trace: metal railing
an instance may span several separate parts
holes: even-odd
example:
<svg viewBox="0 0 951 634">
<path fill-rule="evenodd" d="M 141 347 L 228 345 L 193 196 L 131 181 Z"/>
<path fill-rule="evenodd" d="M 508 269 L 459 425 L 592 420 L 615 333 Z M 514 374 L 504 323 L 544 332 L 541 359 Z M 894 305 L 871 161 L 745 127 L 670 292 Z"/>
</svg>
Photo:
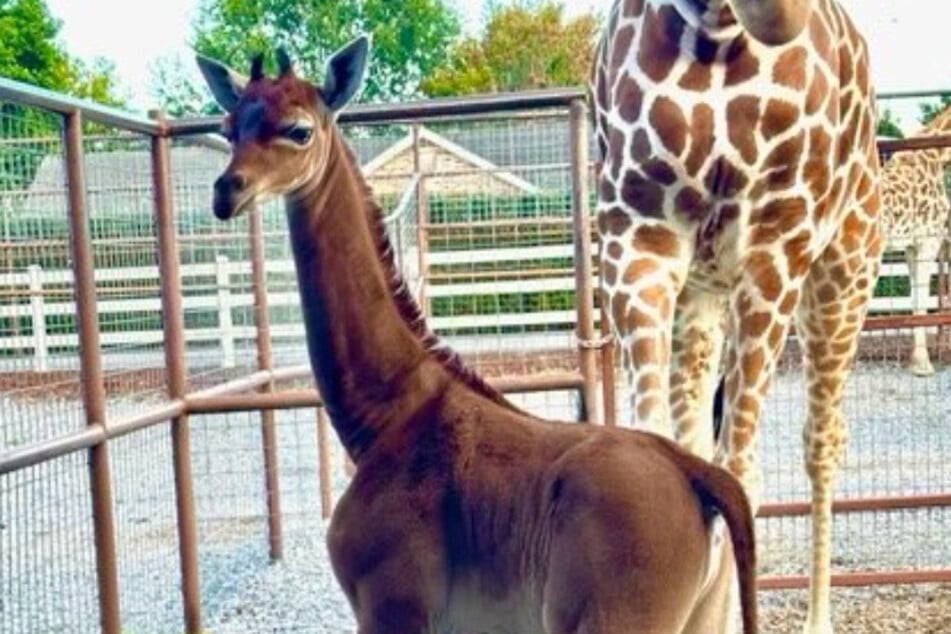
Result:
<svg viewBox="0 0 951 634">
<path fill-rule="evenodd" d="M 320 408 L 319 394 L 311 387 L 299 387 L 311 377 L 307 365 L 275 366 L 271 345 L 267 285 L 265 227 L 260 213 L 251 215 L 249 239 L 256 363 L 250 372 L 199 390 L 191 385 L 187 357 L 179 233 L 176 222 L 170 152 L 174 140 L 186 138 L 212 146 L 218 143 L 204 136 L 219 129 L 218 118 L 167 120 L 157 114 L 144 118 L 0 79 L 0 100 L 50 111 L 61 117 L 67 182 L 71 256 L 78 320 L 80 385 L 84 423 L 82 428 L 0 451 L 0 477 L 80 452 L 88 452 L 99 616 L 103 633 L 122 633 L 113 475 L 109 450 L 115 440 L 166 424 L 171 432 L 177 542 L 184 628 L 191 634 L 203 630 L 191 434 L 198 416 L 212 413 L 259 412 L 269 558 L 281 559 L 283 538 L 278 441 L 274 410 Z M 161 403 L 130 415 L 114 415 L 107 410 L 95 271 L 85 193 L 83 125 L 86 120 L 147 136 L 149 145 L 157 258 L 160 272 L 164 362 Z M 589 419 L 616 423 L 613 349 L 596 329 L 589 199 L 588 117 L 584 90 L 570 89 L 477 98 L 439 100 L 391 106 L 357 106 L 340 117 L 343 125 L 373 125 L 453 120 L 468 117 L 483 120 L 527 112 L 556 111 L 568 121 L 570 149 L 570 221 L 573 239 L 576 361 L 572 370 L 492 377 L 491 382 L 507 393 L 566 390 L 582 391 Z M 396 247 L 404 255 L 403 240 L 415 242 L 421 299 L 426 302 L 425 280 L 428 273 L 426 178 L 422 171 L 416 143 L 415 176 L 389 217 Z M 836 510 L 846 513 L 891 509 L 951 507 L 951 494 L 928 494 L 871 497 L 837 503 Z M 947 265 L 940 270 L 941 310 L 924 316 L 905 315 L 870 317 L 866 330 L 951 326 L 947 300 Z M 833 579 L 842 584 L 951 581 L 951 568 L 916 571 L 886 571 L 847 573 Z M 329 482 L 329 442 L 326 417 L 318 413 L 321 505 L 325 517 L 332 504 Z M 951 145 L 951 135 L 881 143 L 886 152 Z M 805 515 L 809 507 L 798 502 L 764 504 L 762 518 Z M 801 575 L 772 576 L 763 581 L 766 588 L 802 587 L 807 580 Z"/>
</svg>

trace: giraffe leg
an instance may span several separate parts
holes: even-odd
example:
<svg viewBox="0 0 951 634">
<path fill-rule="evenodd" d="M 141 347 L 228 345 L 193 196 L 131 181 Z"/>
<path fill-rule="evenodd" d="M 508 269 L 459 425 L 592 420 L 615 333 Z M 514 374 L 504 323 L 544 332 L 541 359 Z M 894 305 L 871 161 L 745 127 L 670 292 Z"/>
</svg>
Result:
<svg viewBox="0 0 951 634">
<path fill-rule="evenodd" d="M 930 276 L 928 272 L 929 265 L 937 259 L 939 245 L 931 245 L 932 240 L 922 240 L 906 249 L 905 256 L 909 272 L 909 279 L 911 287 L 912 309 L 914 315 L 922 315 L 927 313 L 927 303 L 930 297 Z M 934 372 L 927 346 L 927 335 L 925 329 L 920 327 L 913 330 L 913 349 L 908 369 L 916 376 L 931 376 Z"/>
<path fill-rule="evenodd" d="M 755 445 L 762 403 L 767 394 L 773 372 L 785 341 L 792 314 L 798 302 L 800 280 L 781 281 L 781 277 L 762 272 L 761 266 L 773 271 L 773 265 L 767 259 L 753 256 L 746 267 L 743 276 L 730 301 L 730 325 L 725 367 L 725 382 L 723 424 L 724 428 L 717 446 L 715 462 L 724 466 L 740 480 L 749 498 L 754 514 L 758 509 L 761 496 L 760 476 Z M 777 284 L 764 288 L 762 282 L 764 275 Z"/>
<path fill-rule="evenodd" d="M 624 233 L 624 237 L 631 236 L 631 256 L 619 263 L 618 271 L 606 271 L 602 264 L 602 279 L 616 278 L 617 282 L 609 292 L 611 317 L 622 351 L 622 358 L 632 390 L 631 401 L 633 425 L 669 437 L 673 436 L 669 405 L 671 342 L 674 306 L 685 280 L 691 249 L 690 239 L 650 220 L 638 217 L 633 219 L 631 230 Z"/>
<path fill-rule="evenodd" d="M 670 404 L 676 439 L 679 444 L 708 461 L 712 460 L 714 451 L 713 422 L 713 400 L 717 385 L 719 365 L 723 344 L 722 318 L 726 307 L 726 297 L 701 290 L 685 287 L 678 298 L 673 329 Z"/>
<path fill-rule="evenodd" d="M 828 634 L 832 632 L 830 605 L 832 513 L 833 492 L 836 473 L 844 457 L 847 440 L 847 429 L 842 411 L 844 387 L 853 362 L 868 302 L 873 292 L 878 270 L 878 259 L 846 251 L 837 239 L 812 266 L 803 288 L 802 301 L 798 311 L 797 330 L 802 347 L 807 386 L 808 410 L 804 434 L 804 453 L 805 467 L 812 484 L 812 522 L 813 544 L 809 608 L 804 630 L 807 634 Z M 860 242 L 870 244 L 874 256 L 876 239 Z M 855 244 L 855 237 L 841 241 L 844 245 Z"/>
</svg>

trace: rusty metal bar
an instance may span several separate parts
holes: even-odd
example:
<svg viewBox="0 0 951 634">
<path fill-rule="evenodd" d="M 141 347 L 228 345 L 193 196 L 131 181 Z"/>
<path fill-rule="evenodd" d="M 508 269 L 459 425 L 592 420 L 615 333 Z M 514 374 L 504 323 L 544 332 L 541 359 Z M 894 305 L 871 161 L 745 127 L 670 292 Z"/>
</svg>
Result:
<svg viewBox="0 0 951 634">
<path fill-rule="evenodd" d="M 185 403 L 184 399 L 175 399 L 144 412 L 121 419 L 110 421 L 107 436 L 110 440 L 119 437 L 140 431 L 158 424 L 164 424 L 186 413 Z"/>
<path fill-rule="evenodd" d="M 608 315 L 603 304 L 600 307 L 600 330 L 603 344 L 600 351 L 601 357 L 601 375 L 603 399 L 603 417 L 605 426 L 617 426 L 616 396 L 616 362 L 615 351 L 616 347 L 612 337 Z"/>
<path fill-rule="evenodd" d="M 839 587 L 851 587 L 885 585 L 939 583 L 951 582 L 951 569 L 859 572 L 833 574 L 831 578 L 831 585 Z M 809 576 L 773 576 L 760 578 L 757 583 L 760 591 L 775 590 L 804 589 L 809 587 Z"/>
<path fill-rule="evenodd" d="M 458 118 L 473 115 L 486 115 L 528 110 L 539 110 L 568 107 L 572 101 L 586 98 L 586 90 L 581 87 L 569 87 L 475 96 L 442 98 L 397 104 L 357 104 L 341 113 L 339 119 L 341 124 L 366 124 L 416 121 L 446 117 Z M 169 123 L 170 135 L 179 136 L 214 133 L 221 129 L 221 117 L 183 118 Z"/>
<path fill-rule="evenodd" d="M 593 294 L 592 245 L 590 229 L 588 194 L 589 161 L 588 156 L 588 109 L 584 99 L 576 99 L 570 103 L 570 140 L 572 183 L 572 211 L 574 235 L 575 281 L 575 306 L 577 314 L 576 334 L 579 347 L 578 351 L 580 371 L 584 381 L 583 392 L 586 420 L 591 423 L 602 423 L 597 369 L 599 344 L 595 334 L 593 311 Z"/>
<path fill-rule="evenodd" d="M 258 369 L 268 371 L 272 370 L 272 355 L 266 273 L 263 221 L 261 212 L 258 208 L 250 217 L 250 248 Z M 260 412 L 263 456 L 265 471 L 265 495 L 268 519 L 268 531 L 269 555 L 272 561 L 281 560 L 283 553 L 283 539 L 279 471 L 274 410 L 266 409 Z M 268 381 L 259 387 L 259 393 L 269 394 L 274 392 L 274 381 Z"/>
<path fill-rule="evenodd" d="M 106 426 L 106 401 L 99 331 L 93 257 L 85 197 L 85 183 L 82 127 L 83 119 L 79 110 L 64 115 L 64 150 L 65 154 L 71 253 L 73 264 L 79 342 L 81 390 L 87 425 L 94 430 Z M 104 440 L 89 448 L 89 461 L 100 616 L 103 634 L 121 634 L 121 625 L 110 463 L 108 441 Z"/>
<path fill-rule="evenodd" d="M 316 408 L 317 422 L 318 477 L 319 483 L 321 514 L 324 519 L 331 517 L 333 506 L 332 479 L 329 422 L 326 412 L 323 407 Z"/>
<path fill-rule="evenodd" d="M 193 395 L 186 398 L 186 407 L 188 412 L 197 414 L 222 413 L 268 409 L 295 409 L 317 407 L 322 404 L 318 392 L 312 389 L 282 391 L 268 394 L 256 393 L 232 394 L 223 394 L 200 396 Z M 516 393 L 581 389 L 584 385 L 582 377 L 576 373 L 566 372 L 535 376 L 501 377 L 487 379 L 492 386 L 505 393 Z"/>
<path fill-rule="evenodd" d="M 417 245 L 419 284 L 417 301 L 424 315 L 429 315 L 429 309 L 426 294 L 427 279 L 429 272 L 427 266 L 428 240 L 426 229 L 429 223 L 429 216 L 426 195 L 426 179 L 422 171 L 422 161 L 420 143 L 421 129 L 419 123 L 412 125 L 413 153 L 413 163 L 416 180 L 416 207 Z"/>
<path fill-rule="evenodd" d="M 907 328 L 930 327 L 946 325 L 951 325 L 951 313 L 931 313 L 933 314 L 913 315 L 909 314 L 903 315 L 891 315 L 873 316 L 867 317 L 863 326 L 863 331 L 872 331 L 898 329 Z"/>
<path fill-rule="evenodd" d="M 951 493 L 942 494 L 876 497 L 841 499 L 833 501 L 833 513 L 851 513 L 877 511 L 885 511 L 930 508 L 951 507 Z M 809 502 L 784 502 L 763 504 L 756 516 L 762 518 L 781 517 L 806 516 L 811 515 L 811 506 Z"/>
<path fill-rule="evenodd" d="M 185 361 L 184 317 L 182 303 L 182 290 L 176 228 L 171 195 L 170 164 L 170 144 L 167 138 L 153 136 L 151 150 L 154 205 L 158 244 L 158 265 L 163 282 L 161 293 L 167 381 L 169 397 L 173 399 L 184 399 L 186 393 L 187 371 Z M 201 631 L 200 594 L 196 520 L 192 476 L 190 435 L 187 411 L 171 420 L 171 425 L 180 567 L 182 580 L 183 615 L 187 634 L 197 634 Z M 152 115 L 161 120 L 161 114 L 153 111 Z"/>
<path fill-rule="evenodd" d="M 880 153 L 887 155 L 901 151 L 932 149 L 951 147 L 951 134 L 942 134 L 930 136 L 912 137 L 901 139 L 878 140 L 878 149 Z"/>
<path fill-rule="evenodd" d="M 7 450 L 0 454 L 0 476 L 59 458 L 75 451 L 86 450 L 103 443 L 108 439 L 105 429 L 101 424 L 91 424 L 85 428 L 54 439 L 37 442 Z"/>
<path fill-rule="evenodd" d="M 0 77 L 0 101 L 12 102 L 70 116 L 79 115 L 84 119 L 127 130 L 151 135 L 162 134 L 164 130 L 159 123 L 119 109 L 102 105 L 86 99 L 80 99 L 21 82 Z"/>
</svg>

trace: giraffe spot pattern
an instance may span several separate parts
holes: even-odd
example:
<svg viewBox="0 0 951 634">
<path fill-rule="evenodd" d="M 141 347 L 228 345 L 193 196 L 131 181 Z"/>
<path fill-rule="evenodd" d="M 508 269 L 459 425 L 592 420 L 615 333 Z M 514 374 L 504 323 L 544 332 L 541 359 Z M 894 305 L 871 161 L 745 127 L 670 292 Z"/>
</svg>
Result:
<svg viewBox="0 0 951 634">
<path fill-rule="evenodd" d="M 630 169 L 624 173 L 621 186 L 621 199 L 631 208 L 635 210 L 642 216 L 652 218 L 663 218 L 664 189 L 660 185 L 647 178 L 637 171 Z"/>
<path fill-rule="evenodd" d="M 611 235 L 620 236 L 630 228 L 632 221 L 629 215 L 624 211 L 616 206 L 598 215 L 597 219 L 599 231 L 602 235 Z"/>
<path fill-rule="evenodd" d="M 749 48 L 749 40 L 744 33 L 734 41 L 726 53 L 726 70 L 724 83 L 726 87 L 738 85 L 758 75 L 760 62 L 752 53 Z"/>
<path fill-rule="evenodd" d="M 799 117 L 799 109 L 793 104 L 787 101 L 773 98 L 769 100 L 764 111 L 762 121 L 762 135 L 767 142 L 790 129 L 795 124 Z"/>
<path fill-rule="evenodd" d="M 625 122 L 632 123 L 638 120 L 641 113 L 643 93 L 637 81 L 626 72 L 621 78 L 615 91 L 615 101 L 618 105 L 618 111 L 620 116 Z"/>
<path fill-rule="evenodd" d="M 680 55 L 681 39 L 685 25 L 683 18 L 673 6 L 665 5 L 656 10 L 651 5 L 646 9 L 638 54 L 638 66 L 645 75 L 655 82 L 660 82 L 668 76 Z"/>
<path fill-rule="evenodd" d="M 758 154 L 755 136 L 760 114 L 760 101 L 758 97 L 750 95 L 744 95 L 732 99 L 727 106 L 728 135 L 731 143 L 739 152 L 744 161 L 750 165 L 755 163 Z"/>
<path fill-rule="evenodd" d="M 674 258 L 680 254 L 680 242 L 673 230 L 661 225 L 644 225 L 639 226 L 635 232 L 632 245 L 635 251 L 651 253 L 661 257 Z"/>
<path fill-rule="evenodd" d="M 684 167 L 689 175 L 696 176 L 703 164 L 711 153 L 714 143 L 714 111 L 708 104 L 696 104 L 692 110 L 689 134 L 691 139 L 689 152 L 684 162 Z"/>
<path fill-rule="evenodd" d="M 801 46 L 796 46 L 780 54 L 773 69 L 773 82 L 797 90 L 804 90 L 806 86 L 806 62 L 807 54 L 805 49 Z"/>
<path fill-rule="evenodd" d="M 656 98 L 651 108 L 649 118 L 650 125 L 655 131 L 664 147 L 673 154 L 679 156 L 684 150 L 686 143 L 686 135 L 687 123 L 683 112 L 678 104 L 670 98 L 665 96 L 661 96 Z"/>
</svg>

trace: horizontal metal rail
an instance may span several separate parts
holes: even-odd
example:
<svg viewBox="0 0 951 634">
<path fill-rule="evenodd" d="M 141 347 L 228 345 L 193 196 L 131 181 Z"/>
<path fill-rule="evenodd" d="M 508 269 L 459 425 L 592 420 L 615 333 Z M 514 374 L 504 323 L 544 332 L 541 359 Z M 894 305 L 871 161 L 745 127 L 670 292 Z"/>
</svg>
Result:
<svg viewBox="0 0 951 634">
<path fill-rule="evenodd" d="M 455 118 L 473 115 L 495 114 L 525 110 L 553 109 L 567 109 L 571 102 L 587 95 L 582 87 L 524 91 L 515 93 L 502 93 L 476 96 L 439 98 L 392 104 L 358 104 L 342 112 L 338 120 L 345 125 L 393 123 L 451 117 Z M 185 118 L 169 122 L 169 133 L 173 136 L 187 136 L 218 132 L 221 127 L 221 116 Z"/>
<path fill-rule="evenodd" d="M 135 132 L 151 135 L 161 135 L 166 132 L 161 124 L 142 115 L 138 115 L 124 110 L 99 104 L 90 100 L 77 98 L 9 79 L 0 77 L 0 100 L 37 108 L 61 114 L 80 112 L 83 119 Z"/>
<path fill-rule="evenodd" d="M 951 569 L 860 572 L 833 574 L 831 578 L 831 585 L 839 587 L 865 587 L 869 586 L 918 584 L 951 582 Z M 809 587 L 809 577 L 802 575 L 791 575 L 789 576 L 766 576 L 759 579 L 757 583 L 758 589 L 762 591 L 778 590 L 804 589 Z"/>
<path fill-rule="evenodd" d="M 17 471 L 79 451 L 88 449 L 108 440 L 168 422 L 175 417 L 187 414 L 215 413 L 319 407 L 322 403 L 315 389 L 294 390 L 272 393 L 253 393 L 256 388 L 269 383 L 310 378 L 310 366 L 300 365 L 280 369 L 259 371 L 245 377 L 193 393 L 182 399 L 173 400 L 138 414 L 120 419 L 105 425 L 97 425 L 58 437 L 26 445 L 0 453 L 0 475 Z M 501 377 L 488 379 L 489 383 L 501 392 L 510 393 L 580 389 L 582 381 L 578 373 L 565 372 L 529 377 Z"/>
</svg>

